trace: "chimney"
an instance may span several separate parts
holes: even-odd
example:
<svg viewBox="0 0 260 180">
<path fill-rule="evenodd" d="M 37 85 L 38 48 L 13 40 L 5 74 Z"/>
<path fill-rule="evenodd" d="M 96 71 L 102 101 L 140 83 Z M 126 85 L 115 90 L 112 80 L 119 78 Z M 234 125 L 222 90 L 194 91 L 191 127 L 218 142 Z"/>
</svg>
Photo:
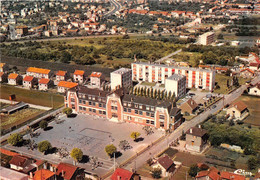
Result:
<svg viewBox="0 0 260 180">
<path fill-rule="evenodd" d="M 192 133 L 192 127 L 190 130 L 190 133 Z"/>
<path fill-rule="evenodd" d="M 33 173 L 31 171 L 29 175 L 30 179 L 33 179 Z"/>
</svg>

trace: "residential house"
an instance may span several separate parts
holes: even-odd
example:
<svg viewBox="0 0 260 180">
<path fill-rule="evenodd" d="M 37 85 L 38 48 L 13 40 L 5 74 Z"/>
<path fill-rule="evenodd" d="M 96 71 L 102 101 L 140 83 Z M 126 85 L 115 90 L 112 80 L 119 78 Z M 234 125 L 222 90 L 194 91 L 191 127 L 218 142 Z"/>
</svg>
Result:
<svg viewBox="0 0 260 180">
<path fill-rule="evenodd" d="M 249 65 L 249 69 L 254 70 L 252 71 L 256 71 L 259 70 L 260 66 L 260 63 L 250 63 Z"/>
<path fill-rule="evenodd" d="M 206 146 L 208 137 L 207 132 L 206 130 L 199 128 L 195 127 L 191 127 L 186 133 L 186 143 L 185 148 L 190 151 L 201 152 Z"/>
<path fill-rule="evenodd" d="M 0 63 L 0 72 L 5 72 L 9 70 L 9 68 L 7 64 L 5 63 Z"/>
<path fill-rule="evenodd" d="M 110 178 L 112 180 L 129 180 L 140 179 L 139 176 L 132 172 L 122 168 L 117 168 L 114 172 Z"/>
<path fill-rule="evenodd" d="M 85 72 L 82 70 L 75 70 L 74 75 L 73 73 L 73 77 L 74 81 L 80 84 L 82 84 L 84 82 L 85 78 Z"/>
<path fill-rule="evenodd" d="M 32 76 L 38 78 L 43 78 L 50 79 L 52 76 L 53 75 L 51 70 L 47 69 L 38 68 L 34 67 L 29 67 L 28 69 L 27 67 L 26 74 L 28 76 Z"/>
<path fill-rule="evenodd" d="M 22 173 L 14 170 L 12 169 L 6 168 L 2 166 L 0 166 L 0 179 L 3 180 L 27 180 L 29 179 L 27 174 Z"/>
<path fill-rule="evenodd" d="M 33 163 L 33 160 L 25 156 L 19 155 L 15 156 L 13 156 L 11 160 L 9 162 L 11 170 L 12 169 L 19 171 L 23 171 L 25 167 Z"/>
<path fill-rule="evenodd" d="M 249 111 L 246 105 L 241 101 L 238 101 L 234 103 L 227 109 L 227 113 L 231 118 L 235 118 L 235 120 L 242 120 L 248 116 L 249 115 Z"/>
<path fill-rule="evenodd" d="M 220 172 L 220 174 L 221 180 L 245 180 L 246 178 L 244 176 L 237 174 L 225 171 L 224 171 Z"/>
<path fill-rule="evenodd" d="M 58 91 L 60 93 L 65 93 L 68 89 L 73 88 L 78 86 L 78 83 L 71 82 L 65 81 L 60 81 L 57 86 L 58 86 L 57 92 Z"/>
<path fill-rule="evenodd" d="M 197 180 L 221 180 L 220 173 L 215 167 L 210 167 L 208 170 L 204 171 L 202 171 L 198 172 L 197 176 L 194 178 Z"/>
<path fill-rule="evenodd" d="M 38 79 L 32 76 L 25 76 L 23 79 L 23 86 L 28 89 L 33 88 L 34 85 L 37 85 L 38 81 Z"/>
<path fill-rule="evenodd" d="M 249 89 L 248 95 L 249 93 L 249 95 L 260 96 L 260 83 L 259 83 L 254 86 L 250 88 Z"/>
<path fill-rule="evenodd" d="M 8 75 L 6 73 L 2 72 L 0 72 L 0 82 L 4 82 L 2 83 L 7 82 L 9 81 L 7 81 L 8 77 L 7 79 Z"/>
<path fill-rule="evenodd" d="M 242 76 L 244 78 L 253 78 L 255 74 L 254 71 L 248 68 L 244 69 L 240 71 L 240 76 Z"/>
<path fill-rule="evenodd" d="M 79 167 L 74 166 L 70 164 L 64 163 L 60 163 L 57 168 L 56 175 L 58 176 L 57 179 L 71 180 L 78 179 L 84 179 L 83 173 L 79 168 Z"/>
<path fill-rule="evenodd" d="M 14 73 L 10 73 L 12 74 L 9 74 L 8 79 L 8 84 L 13 85 L 20 85 L 22 82 L 22 76 L 18 74 Z"/>
<path fill-rule="evenodd" d="M 167 177 L 173 175 L 176 169 L 175 165 L 172 159 L 168 158 L 170 157 L 166 155 L 164 156 L 159 158 L 155 164 L 151 166 L 154 168 L 160 168 L 162 171 L 162 177 Z"/>
<path fill-rule="evenodd" d="M 43 78 L 39 80 L 38 86 L 39 90 L 46 91 L 53 85 L 52 81 L 49 79 Z"/>
<path fill-rule="evenodd" d="M 69 73 L 68 75 L 67 71 L 61 71 L 61 70 L 56 73 L 56 78 L 55 85 L 59 84 L 58 83 L 58 82 L 63 81 L 67 81 L 69 77 Z"/>
<path fill-rule="evenodd" d="M 101 88 L 101 85 L 105 78 L 104 77 L 101 72 L 92 72 L 90 76 L 90 85 L 95 88 Z"/>
<path fill-rule="evenodd" d="M 28 27 L 26 26 L 16 26 L 16 31 L 17 35 L 23 36 L 28 34 Z"/>
<path fill-rule="evenodd" d="M 53 180 L 57 179 L 55 177 L 55 173 L 49 170 L 45 169 L 41 169 L 37 171 L 36 171 L 33 177 L 33 180 Z"/>
<path fill-rule="evenodd" d="M 190 114 L 194 114 L 195 112 L 199 107 L 197 103 L 191 98 L 190 99 L 181 105 L 180 107 L 182 114 L 188 114 L 186 113 Z"/>
</svg>

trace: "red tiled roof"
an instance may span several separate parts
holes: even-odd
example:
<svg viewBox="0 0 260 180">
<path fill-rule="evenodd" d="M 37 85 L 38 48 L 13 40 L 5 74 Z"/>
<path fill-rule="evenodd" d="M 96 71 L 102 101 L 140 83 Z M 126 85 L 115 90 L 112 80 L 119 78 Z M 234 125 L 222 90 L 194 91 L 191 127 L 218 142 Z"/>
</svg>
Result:
<svg viewBox="0 0 260 180">
<path fill-rule="evenodd" d="M 258 67 L 260 66 L 260 63 L 250 63 L 249 66 Z"/>
<path fill-rule="evenodd" d="M 77 83 L 65 81 L 60 81 L 58 84 L 59 87 L 62 87 L 71 88 L 75 87 L 79 84 Z"/>
<path fill-rule="evenodd" d="M 42 169 L 37 171 L 36 171 L 34 176 L 33 179 L 34 180 L 48 180 L 46 179 L 50 178 L 55 175 L 55 173 L 46 169 Z"/>
<path fill-rule="evenodd" d="M 48 84 L 50 80 L 45 78 L 43 78 L 39 80 L 39 84 Z"/>
<path fill-rule="evenodd" d="M 85 72 L 81 70 L 75 70 L 74 75 L 84 75 Z"/>
<path fill-rule="evenodd" d="M 16 156 L 20 154 L 13 152 L 12 152 L 8 150 L 1 148 L 0 147 L 0 152 L 6 155 L 11 156 Z"/>
<path fill-rule="evenodd" d="M 117 179 L 124 180 L 130 180 L 133 175 L 133 173 L 125 169 L 119 168 L 117 168 L 113 174 L 112 173 L 111 180 L 119 180 Z"/>
<path fill-rule="evenodd" d="M 245 180 L 245 177 L 241 175 L 236 174 L 224 171 L 223 170 L 220 174 L 221 178 L 228 180 Z"/>
<path fill-rule="evenodd" d="M 66 76 L 64 75 L 68 72 L 64 71 L 59 71 L 55 74 L 58 76 Z"/>
<path fill-rule="evenodd" d="M 34 67 L 30 67 L 25 71 L 28 72 L 32 72 L 42 74 L 50 74 L 48 73 L 52 70 L 39 68 Z"/>
<path fill-rule="evenodd" d="M 173 172 L 175 170 L 175 166 L 173 160 L 171 159 L 166 155 L 167 156 L 162 157 L 158 159 L 158 163 L 163 167 L 164 167 L 165 170 L 171 172 Z"/>
<path fill-rule="evenodd" d="M 241 70 L 241 72 L 247 71 L 253 74 L 254 74 L 254 71 L 248 68 Z"/>
<path fill-rule="evenodd" d="M 12 156 L 14 157 L 10 160 L 9 164 L 11 164 L 21 167 L 23 167 L 26 161 L 27 159 L 28 161 L 28 158 L 24 156 L 18 155 L 16 156 Z"/>
<path fill-rule="evenodd" d="M 35 78 L 32 76 L 25 76 L 23 80 L 23 81 L 27 81 L 30 82 Z"/>
<path fill-rule="evenodd" d="M 207 177 L 207 176 L 212 180 L 219 180 L 221 179 L 219 174 L 217 173 L 219 172 L 216 168 L 212 167 L 208 170 L 206 171 L 200 171 L 196 177 L 197 178 L 203 177 Z"/>
<path fill-rule="evenodd" d="M 101 77 L 102 73 L 98 72 L 92 72 L 90 76 L 91 77 Z"/>
<path fill-rule="evenodd" d="M 0 76 L 1 78 L 4 74 L 4 72 L 0 72 Z"/>
<path fill-rule="evenodd" d="M 232 107 L 234 107 L 241 112 L 247 108 L 247 107 L 245 103 L 241 101 L 238 101 L 234 103 L 233 102 Z"/>
<path fill-rule="evenodd" d="M 9 73 L 8 79 L 16 79 L 18 76 L 19 75 L 15 73 L 11 73 L 10 75 Z"/>
<path fill-rule="evenodd" d="M 5 64 L 6 63 L 0 63 L 0 68 L 2 68 Z"/>
<path fill-rule="evenodd" d="M 67 179 L 69 179 L 67 180 L 71 179 L 78 168 L 78 167 L 68 164 L 64 163 L 60 163 L 57 168 L 57 170 L 56 174 L 60 176 L 62 175 L 62 171 L 64 173 L 64 177 L 62 178 Z"/>
</svg>

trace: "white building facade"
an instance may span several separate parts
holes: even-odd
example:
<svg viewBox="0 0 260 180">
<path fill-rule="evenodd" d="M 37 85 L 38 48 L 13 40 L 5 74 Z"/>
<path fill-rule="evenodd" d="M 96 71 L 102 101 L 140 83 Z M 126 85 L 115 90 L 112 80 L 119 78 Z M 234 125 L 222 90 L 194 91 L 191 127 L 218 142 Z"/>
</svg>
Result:
<svg viewBox="0 0 260 180">
<path fill-rule="evenodd" d="M 113 72 L 112 71 L 110 75 L 111 83 L 111 89 L 114 90 L 121 87 L 126 87 L 124 88 L 131 86 L 132 84 L 132 70 L 127 68 L 121 68 L 117 70 Z"/>
<path fill-rule="evenodd" d="M 177 97 L 181 97 L 185 95 L 186 93 L 186 77 L 183 75 L 173 74 L 173 75 L 166 79 L 165 82 L 165 90 L 168 92 L 175 93 L 176 98 Z"/>
</svg>

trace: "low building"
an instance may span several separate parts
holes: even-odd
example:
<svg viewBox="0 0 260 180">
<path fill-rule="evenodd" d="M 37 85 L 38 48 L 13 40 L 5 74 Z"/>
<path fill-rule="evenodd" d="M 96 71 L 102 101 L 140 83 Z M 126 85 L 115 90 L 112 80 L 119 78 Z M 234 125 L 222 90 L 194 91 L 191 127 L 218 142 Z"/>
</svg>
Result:
<svg viewBox="0 0 260 180">
<path fill-rule="evenodd" d="M 254 70 L 252 71 L 256 71 L 259 70 L 260 66 L 260 63 L 250 63 L 249 65 L 249 69 Z"/>
<path fill-rule="evenodd" d="M 191 98 L 190 99 L 181 105 L 180 107 L 182 114 L 188 114 L 186 113 L 191 114 L 195 114 L 196 111 L 199 107 L 197 103 Z"/>
<path fill-rule="evenodd" d="M 90 83 L 91 87 L 96 88 L 101 88 L 101 85 L 105 78 L 104 77 L 101 72 L 92 72 L 90 76 Z"/>
<path fill-rule="evenodd" d="M 37 171 L 36 171 L 33 177 L 33 180 L 56 180 L 55 173 L 49 170 L 45 169 L 41 169 Z"/>
<path fill-rule="evenodd" d="M 9 68 L 7 64 L 5 63 L 0 63 L 0 72 L 5 72 L 9 70 Z"/>
<path fill-rule="evenodd" d="M 28 104 L 23 102 L 18 102 L 20 103 L 17 103 L 13 105 L 7 107 L 3 109 L 1 109 L 1 113 L 10 114 L 11 114 L 22 109 L 28 108 L 29 106 Z"/>
<path fill-rule="evenodd" d="M 22 76 L 18 74 L 14 73 L 10 73 L 12 74 L 9 74 L 8 79 L 8 84 L 13 85 L 21 85 L 22 83 Z"/>
<path fill-rule="evenodd" d="M 83 171 L 80 170 L 79 167 L 71 165 L 71 164 L 64 163 L 60 163 L 57 167 L 56 175 L 59 176 L 56 178 L 60 179 L 69 180 L 80 179 L 84 179 Z"/>
<path fill-rule="evenodd" d="M 61 70 L 57 72 L 56 75 L 56 82 L 58 83 L 60 81 L 67 81 L 69 77 L 68 73 L 66 72 L 68 71 L 61 71 Z"/>
<path fill-rule="evenodd" d="M 172 159 L 171 159 L 166 155 L 164 156 L 159 158 L 155 164 L 151 166 L 153 167 L 151 168 L 160 168 L 162 171 L 162 177 L 167 177 L 173 175 L 176 169 L 175 165 Z"/>
<path fill-rule="evenodd" d="M 51 88 L 53 84 L 51 80 L 44 78 L 43 78 L 39 80 L 38 86 L 39 90 L 46 91 L 50 88 Z"/>
<path fill-rule="evenodd" d="M 6 73 L 2 72 L 0 72 L 0 81 L 1 83 L 5 83 L 8 82 L 8 75 Z"/>
<path fill-rule="evenodd" d="M 125 68 L 121 68 L 117 70 L 110 73 L 111 87 L 112 90 L 114 90 L 122 87 L 126 88 L 132 86 L 132 70 L 130 69 Z"/>
<path fill-rule="evenodd" d="M 244 69 L 240 71 L 240 76 L 244 78 L 253 78 L 255 75 L 254 71 L 248 68 Z"/>
<path fill-rule="evenodd" d="M 254 86 L 250 88 L 249 89 L 248 95 L 249 93 L 249 95 L 260 96 L 260 83 L 259 83 Z"/>
<path fill-rule="evenodd" d="M 215 167 L 211 167 L 207 170 L 198 172 L 197 176 L 194 178 L 197 180 L 221 180 L 220 173 Z"/>
<path fill-rule="evenodd" d="M 11 170 L 12 169 L 19 171 L 23 171 L 25 167 L 33 163 L 33 160 L 27 157 L 19 155 L 15 156 L 13 156 L 11 160 L 9 162 Z"/>
<path fill-rule="evenodd" d="M 68 89 L 73 88 L 79 85 L 78 84 L 78 83 L 71 82 L 65 81 L 60 81 L 57 86 L 58 87 L 57 91 L 60 93 L 65 93 Z"/>
<path fill-rule="evenodd" d="M 38 82 L 37 78 L 36 78 L 32 76 L 25 76 L 23 79 L 23 86 L 28 89 L 34 88 L 33 87 L 33 86 L 38 84 Z"/>
<path fill-rule="evenodd" d="M 207 132 L 206 130 L 199 128 L 195 127 L 191 127 L 186 133 L 186 143 L 185 148 L 189 151 L 201 152 L 206 146 L 208 137 Z"/>
<path fill-rule="evenodd" d="M 16 31 L 17 35 L 24 36 L 28 34 L 28 27 L 26 26 L 16 26 Z"/>
<path fill-rule="evenodd" d="M 73 78 L 76 83 L 83 84 L 83 83 L 85 79 L 85 72 L 82 70 L 75 70 L 74 75 L 73 73 Z"/>
<path fill-rule="evenodd" d="M 134 180 L 134 176 L 136 175 L 132 172 L 122 168 L 117 168 L 114 172 L 110 178 L 112 180 L 120 180 L 118 179 L 123 180 Z"/>
<path fill-rule="evenodd" d="M 27 174 L 22 173 L 14 170 L 10 169 L 0 166 L 0 179 L 3 180 L 27 180 L 29 179 Z"/>
<path fill-rule="evenodd" d="M 28 69 L 27 67 L 26 74 L 28 76 L 32 76 L 36 78 L 40 78 L 38 79 L 43 78 L 49 79 L 51 78 L 53 74 L 51 70 L 47 69 L 38 68 L 34 67 L 29 67 Z"/>
<path fill-rule="evenodd" d="M 242 120 L 248 116 L 249 115 L 249 111 L 246 105 L 241 101 L 238 101 L 234 103 L 227 109 L 227 116 L 228 114 L 231 118 L 235 118 L 235 120 Z"/>
<path fill-rule="evenodd" d="M 213 43 L 214 41 L 215 43 L 215 33 L 213 32 L 207 32 L 199 36 L 198 43 L 202 45 L 209 45 Z"/>
<path fill-rule="evenodd" d="M 186 77 L 183 75 L 173 74 L 173 75 L 166 79 L 165 82 L 165 90 L 169 93 L 170 91 L 173 95 L 173 92 L 177 98 L 185 96 L 186 92 Z"/>
</svg>

